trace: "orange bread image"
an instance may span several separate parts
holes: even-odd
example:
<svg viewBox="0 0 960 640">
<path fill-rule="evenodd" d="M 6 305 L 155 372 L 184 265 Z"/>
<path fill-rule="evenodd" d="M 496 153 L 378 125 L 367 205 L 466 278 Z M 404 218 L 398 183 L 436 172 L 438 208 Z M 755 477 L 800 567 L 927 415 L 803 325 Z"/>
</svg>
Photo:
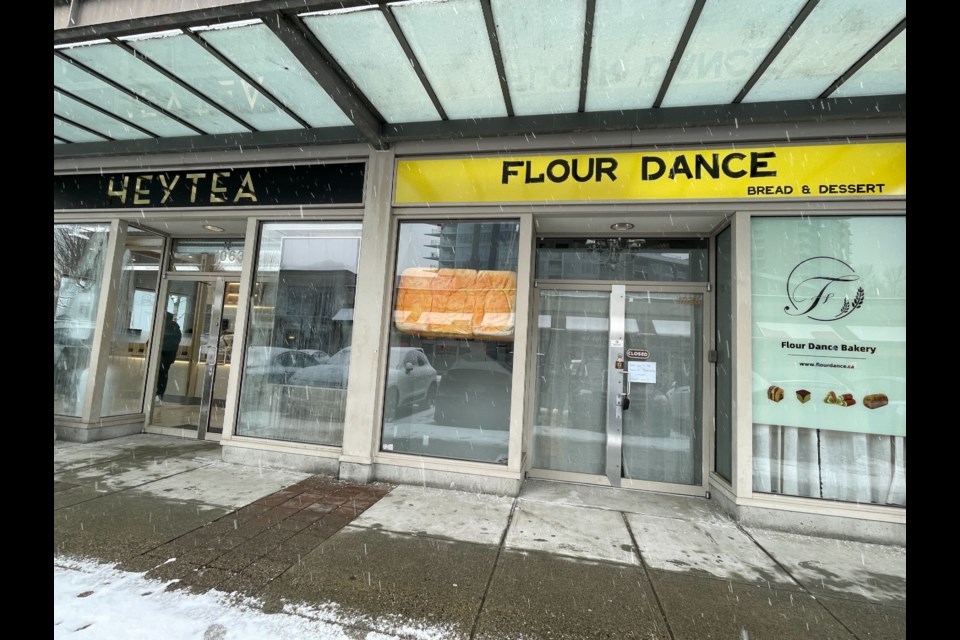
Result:
<svg viewBox="0 0 960 640">
<path fill-rule="evenodd" d="M 433 281 L 437 276 L 437 269 L 423 269 L 414 268 L 405 270 L 398 288 L 395 314 L 395 321 L 399 330 L 410 333 L 421 333 L 427 331 L 428 327 L 427 322 L 432 302 L 431 290 Z"/>
<path fill-rule="evenodd" d="M 512 339 L 515 324 L 516 280 L 515 272 L 499 271 L 478 271 L 476 285 L 478 293 L 474 310 L 473 329 L 476 338 Z"/>
<path fill-rule="evenodd" d="M 472 320 L 476 281 L 476 270 L 440 268 L 432 282 L 430 297 L 431 305 L 426 332 L 420 335 L 439 337 L 472 338 Z"/>
<path fill-rule="evenodd" d="M 409 268 L 401 274 L 394 313 L 394 321 L 399 331 L 434 338 L 448 338 L 512 340 L 515 322 L 516 273 L 503 271 L 478 271 L 470 269 L 432 268 Z"/>
</svg>

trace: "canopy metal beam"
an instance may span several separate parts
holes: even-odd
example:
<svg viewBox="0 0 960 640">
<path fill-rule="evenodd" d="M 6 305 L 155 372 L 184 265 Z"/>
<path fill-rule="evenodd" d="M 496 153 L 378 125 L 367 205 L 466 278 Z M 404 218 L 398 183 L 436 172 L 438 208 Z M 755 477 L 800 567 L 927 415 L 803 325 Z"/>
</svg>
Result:
<svg viewBox="0 0 960 640">
<path fill-rule="evenodd" d="M 906 28 L 906 19 L 905 18 L 858 60 L 821 94 L 821 98 L 831 95 L 835 91 L 861 68 L 883 49 Z"/>
<path fill-rule="evenodd" d="M 807 4 L 804 6 L 771 49 L 752 75 L 743 86 L 733 102 L 740 105 L 753 87 L 759 80 L 803 23 L 816 7 L 820 0 L 808 0 Z"/>
<path fill-rule="evenodd" d="M 175 121 L 183 126 L 196 132 L 201 135 L 206 132 L 183 118 L 164 108 L 158 103 L 144 96 L 140 95 L 90 67 L 72 58 L 61 51 L 55 51 L 54 55 L 92 76 L 111 87 L 124 94 L 135 101 L 141 102 L 162 115 Z"/>
<path fill-rule="evenodd" d="M 307 36 L 307 30 L 298 19 L 280 12 L 262 20 L 300 62 L 350 120 L 368 143 L 376 149 L 385 149 L 386 145 L 381 139 L 381 120 L 369 107 L 354 89 L 348 85 L 343 75 L 335 71 L 320 52 L 319 43 L 312 42 Z"/>
<path fill-rule="evenodd" d="M 656 98 L 653 104 L 655 108 L 660 107 L 683 55 L 690 38 L 702 12 L 706 0 L 696 0 L 693 8 L 673 54 Z"/>
<path fill-rule="evenodd" d="M 54 145 L 54 159 L 116 156 L 121 155 L 145 155 L 150 154 L 231 151 L 238 149 L 261 149 L 305 145 L 326 145 L 360 143 L 369 142 L 353 127 L 349 126 L 248 133 L 173 137 L 122 141 L 110 143 L 93 142 L 64 145 Z"/>
<path fill-rule="evenodd" d="M 757 124 L 804 122 L 823 122 L 838 120 L 906 117 L 906 95 L 835 99 L 786 101 L 632 110 L 505 117 L 428 123 L 410 123 L 384 126 L 383 138 L 390 143 L 411 140 L 488 137 L 534 134 L 538 135 L 612 131 L 636 131 L 653 129 L 734 126 Z"/>
<path fill-rule="evenodd" d="M 886 119 L 902 119 L 906 117 L 906 94 L 888 96 L 740 104 L 725 106 L 688 107 L 509 117 L 385 125 L 382 136 L 383 144 L 426 140 L 505 137 L 534 133 L 538 136 L 553 134 L 570 134 L 612 131 L 635 131 L 678 128 L 714 127 L 777 123 L 786 127 L 793 123 Z M 78 157 L 168 152 L 226 150 L 241 146 L 246 149 L 303 145 L 369 142 L 367 137 L 350 127 L 210 136 L 203 136 L 63 145 L 54 145 L 54 159 Z"/>
<path fill-rule="evenodd" d="M 67 28 L 54 29 L 54 45 L 74 43 L 98 39 L 142 34 L 176 28 L 187 28 L 258 18 L 264 20 L 278 12 L 294 12 L 298 13 L 355 7 L 381 3 L 387 0 L 260 0 L 236 3 L 225 3 L 221 0 L 191 0 L 190 4 L 199 8 L 182 11 L 171 11 L 171 2 L 144 2 L 140 0 L 84 0 L 83 5 L 92 5 L 87 9 L 81 9 L 71 24 L 79 25 Z M 124 15 L 124 19 L 110 20 L 104 19 L 104 12 L 112 12 L 118 17 Z M 98 19 L 90 24 L 83 23 L 87 14 Z M 165 11 L 158 15 L 151 15 L 149 11 Z M 96 5 L 103 5 L 98 12 Z"/>
</svg>

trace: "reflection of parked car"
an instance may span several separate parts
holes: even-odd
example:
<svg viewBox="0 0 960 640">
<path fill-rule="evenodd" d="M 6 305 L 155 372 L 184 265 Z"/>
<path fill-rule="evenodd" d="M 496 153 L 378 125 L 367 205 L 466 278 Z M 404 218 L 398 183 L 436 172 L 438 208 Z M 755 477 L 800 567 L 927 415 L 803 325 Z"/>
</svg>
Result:
<svg viewBox="0 0 960 640">
<path fill-rule="evenodd" d="M 685 432 L 692 430 L 694 409 L 690 386 L 686 385 L 677 386 L 673 383 L 665 392 L 660 389 L 653 390 L 648 422 L 655 429 Z"/>
<path fill-rule="evenodd" d="M 347 385 L 347 377 L 349 368 L 350 352 L 350 347 L 346 347 L 328 358 L 323 362 L 313 366 L 302 369 L 289 378 L 289 384 L 339 389 L 345 389 Z"/>
<path fill-rule="evenodd" d="M 318 359 L 322 363 L 326 362 L 330 357 L 328 353 L 322 350 L 318 349 L 301 349 L 300 352 L 308 354 Z"/>
<path fill-rule="evenodd" d="M 396 416 L 396 412 L 399 407 L 415 404 L 432 404 L 437 392 L 437 371 L 428 361 L 422 349 L 416 348 L 392 347 L 390 351 L 386 394 L 384 404 L 384 420 L 391 420 Z"/>
<path fill-rule="evenodd" d="M 384 409 L 384 420 L 392 420 L 396 415 L 396 411 L 400 407 L 423 403 L 431 403 L 436 393 L 437 385 L 437 372 L 429 363 L 422 349 L 406 347 L 391 347 L 388 367 L 387 386 Z M 325 363 L 298 371 L 290 380 L 291 384 L 341 389 L 346 388 L 349 369 L 350 347 L 346 347 L 329 358 Z"/>
<path fill-rule="evenodd" d="M 472 359 L 468 357 L 459 359 L 442 375 L 436 397 L 434 419 L 437 424 L 503 430 L 508 430 L 512 380 L 512 370 L 495 360 L 485 359 Z"/>
<path fill-rule="evenodd" d="M 286 383 L 293 374 L 301 369 L 318 365 L 325 360 L 309 352 L 280 347 L 270 347 L 256 346 L 249 348 L 246 359 L 245 376 L 249 379 L 253 376 L 262 376 L 270 383 L 281 384 Z"/>
</svg>

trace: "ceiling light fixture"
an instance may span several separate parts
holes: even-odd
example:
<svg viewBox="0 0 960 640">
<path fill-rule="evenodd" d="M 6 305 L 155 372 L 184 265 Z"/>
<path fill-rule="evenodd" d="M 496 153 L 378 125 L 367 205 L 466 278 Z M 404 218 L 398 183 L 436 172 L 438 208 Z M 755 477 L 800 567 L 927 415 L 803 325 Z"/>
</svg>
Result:
<svg viewBox="0 0 960 640">
<path fill-rule="evenodd" d="M 219 232 L 223 232 L 226 230 L 223 228 L 218 226 L 212 225 L 206 224 L 208 225 L 203 225 L 203 228 L 210 231 Z"/>
<path fill-rule="evenodd" d="M 620 223 L 615 223 L 610 226 L 611 229 L 615 231 L 628 231 L 634 228 L 634 224 L 627 222 L 618 222 Z"/>
</svg>

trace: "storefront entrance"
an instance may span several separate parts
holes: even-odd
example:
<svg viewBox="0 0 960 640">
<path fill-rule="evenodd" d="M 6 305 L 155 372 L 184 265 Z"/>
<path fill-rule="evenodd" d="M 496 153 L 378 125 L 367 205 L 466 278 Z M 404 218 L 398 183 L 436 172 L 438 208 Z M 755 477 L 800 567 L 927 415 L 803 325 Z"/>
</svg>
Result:
<svg viewBox="0 0 960 640">
<path fill-rule="evenodd" d="M 705 475 L 703 431 L 704 329 L 705 285 L 644 287 L 599 282 L 590 284 L 538 285 L 538 340 L 536 392 L 531 476 L 692 494 L 701 492 Z"/>
<path fill-rule="evenodd" d="M 161 299 L 165 304 L 157 306 L 162 317 L 157 335 L 162 337 L 158 353 L 152 406 L 147 423 L 147 431 L 161 433 L 195 431 L 198 439 L 205 439 L 208 434 L 220 434 L 222 430 L 240 281 L 236 277 L 170 275 L 161 286 Z"/>
</svg>

